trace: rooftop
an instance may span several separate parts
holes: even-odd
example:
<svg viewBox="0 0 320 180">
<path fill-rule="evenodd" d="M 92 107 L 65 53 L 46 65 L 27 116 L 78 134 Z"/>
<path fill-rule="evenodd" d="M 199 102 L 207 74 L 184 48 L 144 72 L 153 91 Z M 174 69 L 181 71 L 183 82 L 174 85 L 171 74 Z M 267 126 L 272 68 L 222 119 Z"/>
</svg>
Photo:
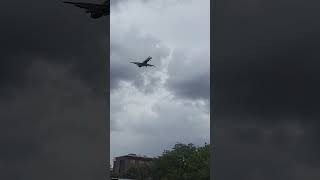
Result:
<svg viewBox="0 0 320 180">
<path fill-rule="evenodd" d="M 150 157 L 134 154 L 133 154 L 132 153 L 127 155 L 116 157 L 114 158 L 117 159 L 128 158 L 131 159 L 141 159 L 148 160 L 152 160 L 155 159 Z"/>
</svg>

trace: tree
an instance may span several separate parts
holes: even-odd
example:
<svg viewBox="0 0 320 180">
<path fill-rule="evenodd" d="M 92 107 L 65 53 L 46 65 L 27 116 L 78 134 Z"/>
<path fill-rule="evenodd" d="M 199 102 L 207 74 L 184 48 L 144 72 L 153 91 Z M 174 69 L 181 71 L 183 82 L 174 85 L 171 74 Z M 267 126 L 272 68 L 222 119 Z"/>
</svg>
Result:
<svg viewBox="0 0 320 180">
<path fill-rule="evenodd" d="M 201 180 L 210 179 L 210 147 L 209 145 L 205 145 L 205 146 L 197 148 L 196 152 L 193 154 L 186 164 L 187 164 L 187 172 L 190 172 L 189 176 L 193 179 L 195 178 Z"/>
<path fill-rule="evenodd" d="M 208 144 L 202 147 L 196 147 L 192 144 L 187 144 L 177 143 L 171 151 L 167 150 L 159 157 L 154 161 L 153 170 L 153 179 L 158 180 L 185 180 L 192 179 L 205 180 L 210 179 L 210 148 Z"/>
<path fill-rule="evenodd" d="M 152 165 L 150 164 L 140 164 L 142 165 L 138 165 L 130 167 L 127 172 L 124 176 L 124 177 L 137 179 L 138 180 L 145 180 L 151 177 L 152 175 Z"/>
<path fill-rule="evenodd" d="M 157 158 L 150 164 L 144 164 L 133 166 L 128 170 L 124 177 L 129 178 L 133 178 L 139 180 L 146 180 L 151 177 L 154 180 L 210 180 L 210 145 L 206 144 L 203 146 L 197 147 L 192 144 L 186 144 L 178 143 L 170 150 L 165 150 L 162 155 Z"/>
</svg>

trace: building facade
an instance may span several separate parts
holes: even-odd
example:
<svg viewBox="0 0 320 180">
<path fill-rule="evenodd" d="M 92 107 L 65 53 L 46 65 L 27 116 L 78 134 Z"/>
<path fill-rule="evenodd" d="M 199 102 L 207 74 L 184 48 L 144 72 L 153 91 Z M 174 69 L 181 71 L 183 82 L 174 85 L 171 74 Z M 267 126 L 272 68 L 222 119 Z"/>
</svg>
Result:
<svg viewBox="0 0 320 180">
<path fill-rule="evenodd" d="M 126 173 L 129 169 L 131 167 L 146 164 L 150 164 L 153 160 L 154 159 L 149 157 L 143 156 L 138 156 L 135 154 L 128 154 L 128 155 L 117 157 L 115 158 L 113 168 L 113 174 L 118 175 L 122 175 Z"/>
</svg>

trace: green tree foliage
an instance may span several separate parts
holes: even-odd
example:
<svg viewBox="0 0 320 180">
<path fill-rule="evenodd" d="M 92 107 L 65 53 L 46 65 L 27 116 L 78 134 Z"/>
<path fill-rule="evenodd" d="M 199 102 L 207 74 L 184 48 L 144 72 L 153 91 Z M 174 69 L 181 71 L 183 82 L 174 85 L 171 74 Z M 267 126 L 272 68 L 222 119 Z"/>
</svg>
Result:
<svg viewBox="0 0 320 180">
<path fill-rule="evenodd" d="M 144 164 L 140 164 L 142 165 L 137 165 L 130 168 L 125 175 L 125 177 L 129 178 L 133 178 L 139 180 L 146 180 L 150 178 L 151 177 L 152 177 L 153 170 L 152 169 L 152 165 Z"/>
<path fill-rule="evenodd" d="M 204 180 L 210 179 L 210 147 L 209 145 L 205 145 L 205 146 L 197 148 L 196 152 L 188 159 L 187 166 L 187 172 L 191 172 L 189 174 L 189 177 L 191 177 L 191 179 L 195 179 Z"/>
<path fill-rule="evenodd" d="M 153 163 L 147 166 L 145 165 L 130 168 L 126 176 L 130 178 L 135 178 L 139 180 L 144 180 L 149 179 L 146 177 L 150 177 L 154 180 L 210 180 L 210 145 L 206 144 L 200 147 L 197 147 L 192 144 L 186 144 L 178 143 L 170 150 L 165 150 L 162 155 L 155 159 Z"/>
<path fill-rule="evenodd" d="M 162 156 L 159 157 L 154 163 L 154 168 L 153 179 L 166 180 L 186 180 L 190 179 L 205 180 L 210 180 L 210 148 L 207 144 L 202 147 L 196 147 L 192 144 L 185 144 L 177 143 L 171 151 L 165 151 Z"/>
</svg>

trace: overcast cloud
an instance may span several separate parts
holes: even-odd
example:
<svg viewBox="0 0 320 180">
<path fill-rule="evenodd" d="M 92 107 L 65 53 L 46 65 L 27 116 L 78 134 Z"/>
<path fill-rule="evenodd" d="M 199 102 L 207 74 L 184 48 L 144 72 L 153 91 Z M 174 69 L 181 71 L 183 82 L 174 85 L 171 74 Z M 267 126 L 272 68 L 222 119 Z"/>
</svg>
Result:
<svg viewBox="0 0 320 180">
<path fill-rule="evenodd" d="M 209 0 L 170 1 L 166 0 L 144 1 L 119 1 L 116 6 L 112 7 L 110 21 L 111 27 L 110 31 L 111 35 L 110 51 L 111 59 L 111 157 L 133 153 L 154 156 L 160 155 L 165 149 L 169 149 L 177 142 L 192 143 L 200 145 L 210 141 L 209 91 L 210 79 L 210 55 L 209 48 L 210 31 Z M 139 68 L 128 62 L 144 60 L 148 55 L 154 58 L 149 62 L 155 65 L 155 68 Z"/>
<path fill-rule="evenodd" d="M 213 11 L 215 16 L 214 52 L 215 56 L 211 71 L 214 78 L 212 95 L 214 99 L 213 109 L 215 151 L 214 156 L 214 174 L 216 179 L 232 180 L 236 179 L 243 180 L 259 180 L 268 179 L 277 180 L 319 179 L 320 175 L 319 136 L 319 103 L 320 97 L 319 52 L 319 2 L 314 1 L 280 0 L 260 0 L 256 1 L 248 0 L 241 1 L 233 0 L 218 1 Z"/>
<path fill-rule="evenodd" d="M 108 18 L 93 20 L 81 9 L 63 3 L 59 0 L 31 0 L 29 1 L 6 1 L 2 3 L 0 19 L 2 23 L 0 30 L 1 41 L 0 82 L 0 142 L 1 146 L 0 155 L 0 179 L 17 179 L 34 180 L 53 179 L 67 180 L 104 179 L 106 171 L 105 163 L 109 161 L 107 157 L 107 121 L 108 117 L 106 91 L 107 68 L 109 36 Z"/>
</svg>

